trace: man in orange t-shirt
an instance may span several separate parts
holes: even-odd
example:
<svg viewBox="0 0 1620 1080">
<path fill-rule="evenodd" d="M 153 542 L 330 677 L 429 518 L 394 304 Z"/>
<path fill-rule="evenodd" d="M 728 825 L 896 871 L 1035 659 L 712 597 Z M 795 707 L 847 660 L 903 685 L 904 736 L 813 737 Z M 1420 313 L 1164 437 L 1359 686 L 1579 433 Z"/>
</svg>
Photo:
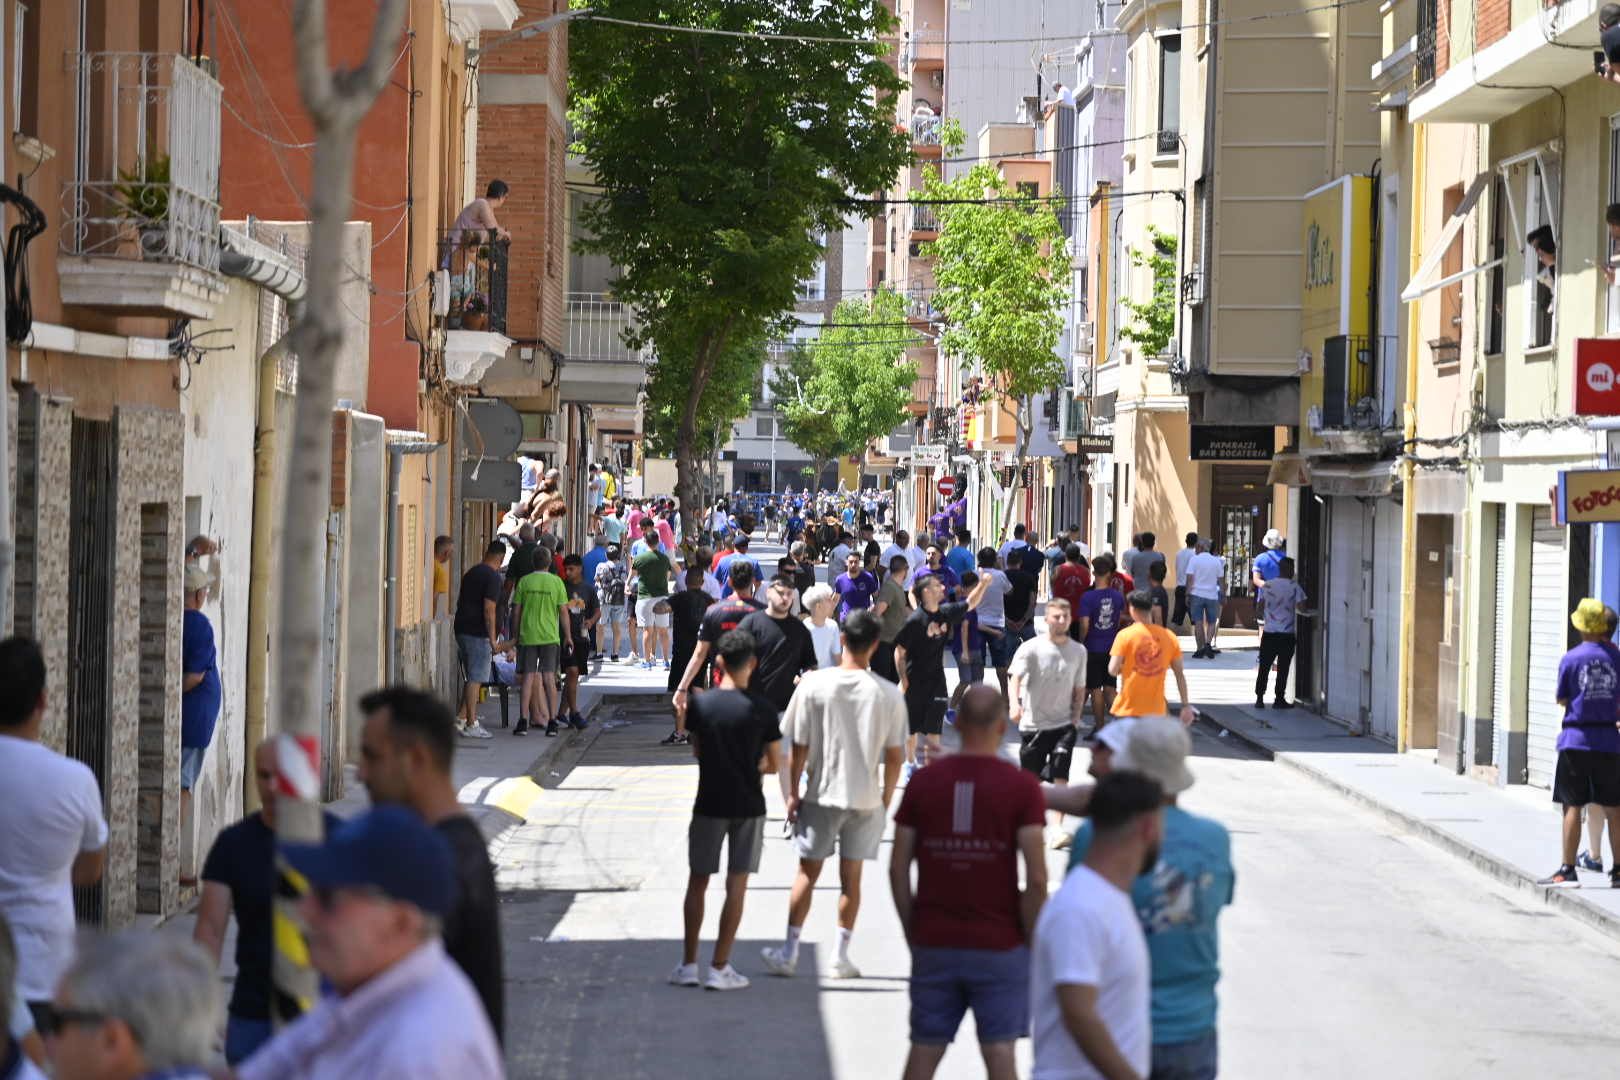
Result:
<svg viewBox="0 0 1620 1080">
<path fill-rule="evenodd" d="M 1110 653 L 1109 673 L 1123 679 L 1111 711 L 1114 716 L 1149 716 L 1168 715 L 1168 706 L 1164 690 L 1164 676 L 1167 669 L 1174 673 L 1181 702 L 1180 718 L 1184 726 L 1191 726 L 1196 716 L 1190 703 L 1179 643 L 1170 630 L 1149 621 L 1154 598 L 1148 590 L 1135 590 L 1129 594 L 1128 601 L 1136 620 L 1117 634 Z"/>
</svg>

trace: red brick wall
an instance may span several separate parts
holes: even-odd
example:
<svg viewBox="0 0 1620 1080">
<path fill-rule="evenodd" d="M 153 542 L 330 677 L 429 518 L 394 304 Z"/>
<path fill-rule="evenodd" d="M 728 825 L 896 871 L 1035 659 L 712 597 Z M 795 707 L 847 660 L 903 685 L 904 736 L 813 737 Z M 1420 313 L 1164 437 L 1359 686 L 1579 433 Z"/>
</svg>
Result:
<svg viewBox="0 0 1620 1080">
<path fill-rule="evenodd" d="M 1475 43 L 1476 51 L 1481 50 L 1504 37 L 1511 27 L 1511 17 L 1510 0 L 1476 0 L 1476 20 Z"/>
<path fill-rule="evenodd" d="M 1449 68 L 1450 36 L 1451 30 L 1451 2 L 1464 2 L 1464 0 L 1438 0 L 1436 10 L 1435 77 L 1444 74 Z"/>
</svg>

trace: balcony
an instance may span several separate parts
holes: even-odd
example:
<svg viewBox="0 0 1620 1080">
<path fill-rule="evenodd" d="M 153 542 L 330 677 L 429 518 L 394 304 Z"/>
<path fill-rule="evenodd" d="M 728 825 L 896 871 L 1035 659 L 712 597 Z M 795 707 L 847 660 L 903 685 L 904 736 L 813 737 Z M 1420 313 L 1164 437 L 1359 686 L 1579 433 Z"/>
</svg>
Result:
<svg viewBox="0 0 1620 1080">
<path fill-rule="evenodd" d="M 1596 15 L 1604 0 L 1566 0 L 1556 6 L 1556 19 L 1550 18 L 1542 4 L 1512 7 L 1514 24 L 1504 33 L 1469 56 L 1458 57 L 1454 43 L 1447 67 L 1411 98 L 1408 108 L 1408 122 L 1489 124 L 1506 117 L 1567 85 L 1593 77 L 1592 51 L 1599 38 Z M 1476 15 L 1462 6 L 1474 7 L 1478 0 L 1438 0 L 1452 5 L 1449 24 L 1453 30 L 1474 20 Z"/>
<path fill-rule="evenodd" d="M 930 205 L 916 205 L 911 207 L 911 231 L 914 240 L 923 239 L 931 239 L 937 236 L 939 229 L 938 216 L 936 208 Z"/>
<path fill-rule="evenodd" d="M 918 283 L 913 283 L 905 296 L 908 317 L 914 321 L 930 323 L 938 320 L 940 313 L 931 301 L 931 290 Z"/>
<path fill-rule="evenodd" d="M 1340 335 L 1328 338 L 1324 344 L 1320 420 L 1316 433 L 1329 453 L 1354 454 L 1380 453 L 1385 440 L 1395 432 L 1394 403 L 1390 385 L 1398 368 L 1396 336 Z"/>
<path fill-rule="evenodd" d="M 942 31 L 922 29 L 909 32 L 900 49 L 900 69 L 903 74 L 911 72 L 914 67 L 931 71 L 938 70 L 943 66 L 945 55 L 945 39 Z"/>
<path fill-rule="evenodd" d="M 913 115 L 910 119 L 911 140 L 914 148 L 940 148 L 941 141 L 943 117 L 930 113 Z"/>
<path fill-rule="evenodd" d="M 181 54 L 129 52 L 68 53 L 66 71 L 78 103 L 81 172 L 63 185 L 58 273 L 63 304 L 113 309 L 118 313 L 210 319 L 225 290 L 219 267 L 220 83 Z"/>
<path fill-rule="evenodd" d="M 568 293 L 566 297 L 567 344 L 562 379 L 562 400 L 593 405 L 633 405 L 637 403 L 651 354 L 649 350 L 631 347 L 625 343 L 625 333 L 634 326 L 634 312 L 607 293 Z"/>
<path fill-rule="evenodd" d="M 1421 0 L 1418 11 L 1418 26 L 1416 36 L 1413 75 L 1413 91 L 1420 91 L 1434 81 L 1437 73 L 1437 0 Z"/>
<path fill-rule="evenodd" d="M 505 336 L 507 325 L 508 242 L 498 238 L 491 230 L 449 230 L 442 232 L 438 239 L 439 267 L 444 274 L 448 290 L 448 313 L 446 317 L 445 367 L 447 380 L 458 385 L 477 385 L 487 370 L 503 357 L 514 342 Z"/>
<path fill-rule="evenodd" d="M 907 404 L 907 410 L 916 415 L 926 415 L 932 407 L 935 393 L 935 379 L 930 375 L 925 375 L 917 378 L 913 384 L 910 398 Z"/>
</svg>

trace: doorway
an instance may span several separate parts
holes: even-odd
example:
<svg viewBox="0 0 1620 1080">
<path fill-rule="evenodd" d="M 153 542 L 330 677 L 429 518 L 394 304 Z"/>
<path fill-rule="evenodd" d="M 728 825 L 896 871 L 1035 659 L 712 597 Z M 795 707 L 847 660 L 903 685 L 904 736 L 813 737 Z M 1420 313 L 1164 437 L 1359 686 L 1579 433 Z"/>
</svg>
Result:
<svg viewBox="0 0 1620 1080">
<path fill-rule="evenodd" d="M 1250 581 L 1250 571 L 1261 540 L 1269 528 L 1272 496 L 1268 467 L 1263 465 L 1244 466 L 1222 464 L 1212 468 L 1212 519 L 1218 552 L 1226 561 L 1226 601 L 1221 614 L 1220 626 L 1252 628 L 1257 626 L 1254 596 Z"/>
</svg>

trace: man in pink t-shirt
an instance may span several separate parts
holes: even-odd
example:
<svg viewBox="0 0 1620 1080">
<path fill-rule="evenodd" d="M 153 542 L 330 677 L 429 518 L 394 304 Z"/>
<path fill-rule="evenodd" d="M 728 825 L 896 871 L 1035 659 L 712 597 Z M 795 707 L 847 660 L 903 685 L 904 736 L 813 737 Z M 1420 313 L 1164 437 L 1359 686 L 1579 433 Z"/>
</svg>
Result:
<svg viewBox="0 0 1620 1080">
<path fill-rule="evenodd" d="M 639 503 L 631 503 L 626 521 L 629 535 L 633 537 L 640 535 L 640 524 L 645 515 Z"/>
<path fill-rule="evenodd" d="M 1038 779 L 997 755 L 1009 719 L 1006 702 L 994 688 L 980 683 L 963 695 L 955 723 L 962 749 L 916 772 L 897 811 L 890 869 L 891 891 L 912 952 L 911 993 L 911 1047 L 906 1076 L 932 1076 L 969 1008 L 973 1011 L 983 1058 L 989 1076 L 1015 1076 L 1014 1044 L 1029 1031 L 1029 938 L 1046 897 L 1047 883 L 1043 837 L 1045 804 Z M 1019 855 L 1024 860 L 1025 888 L 1019 891 Z M 910 877 L 913 860 L 919 866 L 915 891 Z"/>
</svg>

